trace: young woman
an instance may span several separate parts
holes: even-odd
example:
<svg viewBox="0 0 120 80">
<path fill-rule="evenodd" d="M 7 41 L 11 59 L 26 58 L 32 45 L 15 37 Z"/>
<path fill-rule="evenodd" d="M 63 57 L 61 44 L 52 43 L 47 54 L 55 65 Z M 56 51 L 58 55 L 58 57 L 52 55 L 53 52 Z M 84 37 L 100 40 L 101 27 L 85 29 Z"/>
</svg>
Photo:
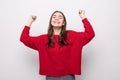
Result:
<svg viewBox="0 0 120 80">
<path fill-rule="evenodd" d="M 39 52 L 39 56 L 40 68 L 39 73 L 42 75 L 46 75 L 46 80 L 75 80 L 75 75 L 80 75 L 81 73 L 81 60 L 82 50 L 83 46 L 87 44 L 90 40 L 91 41 L 94 36 L 95 36 L 94 31 L 90 23 L 86 17 L 85 15 L 85 11 L 84 10 L 80 10 L 79 13 L 79 15 L 82 20 L 85 30 L 84 32 L 78 32 L 71 30 L 66 30 L 66 23 L 67 25 L 66 19 L 63 13 L 59 11 L 55 11 L 52 15 L 50 19 L 48 31 L 48 34 L 46 34 L 38 36 L 30 36 L 29 33 L 31 25 L 36 19 L 36 16 L 30 16 L 30 17 L 22 32 L 20 39 L 20 41 L 24 43 L 27 46 L 38 51 Z"/>
</svg>

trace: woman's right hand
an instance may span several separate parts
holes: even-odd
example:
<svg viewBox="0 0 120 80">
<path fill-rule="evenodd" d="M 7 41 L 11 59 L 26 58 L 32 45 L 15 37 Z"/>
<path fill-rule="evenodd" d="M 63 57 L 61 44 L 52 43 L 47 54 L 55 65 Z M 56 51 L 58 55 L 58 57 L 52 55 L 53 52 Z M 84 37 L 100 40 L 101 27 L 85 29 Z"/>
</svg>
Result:
<svg viewBox="0 0 120 80">
<path fill-rule="evenodd" d="M 33 22 L 36 20 L 37 16 L 32 15 L 31 17 L 30 15 L 30 21 Z"/>
<path fill-rule="evenodd" d="M 35 20 L 36 20 L 37 16 L 31 15 L 28 20 L 26 24 L 26 26 L 30 27 Z"/>
</svg>

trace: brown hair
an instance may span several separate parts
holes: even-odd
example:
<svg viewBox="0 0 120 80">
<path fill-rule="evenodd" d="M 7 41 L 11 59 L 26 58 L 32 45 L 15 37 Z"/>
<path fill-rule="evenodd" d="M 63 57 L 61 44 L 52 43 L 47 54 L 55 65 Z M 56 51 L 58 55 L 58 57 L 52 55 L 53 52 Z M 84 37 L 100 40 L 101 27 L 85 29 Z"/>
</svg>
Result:
<svg viewBox="0 0 120 80">
<path fill-rule="evenodd" d="M 68 43 L 66 40 L 67 33 L 66 28 L 66 24 L 67 24 L 65 16 L 61 11 L 57 11 L 53 12 L 53 13 L 50 18 L 48 30 L 48 43 L 47 43 L 49 47 L 53 47 L 54 45 L 54 38 L 53 33 L 54 35 L 53 27 L 51 23 L 52 16 L 57 12 L 61 13 L 63 15 L 64 21 L 64 25 L 60 28 L 62 28 L 59 36 L 58 43 L 60 46 L 67 45 Z"/>
</svg>

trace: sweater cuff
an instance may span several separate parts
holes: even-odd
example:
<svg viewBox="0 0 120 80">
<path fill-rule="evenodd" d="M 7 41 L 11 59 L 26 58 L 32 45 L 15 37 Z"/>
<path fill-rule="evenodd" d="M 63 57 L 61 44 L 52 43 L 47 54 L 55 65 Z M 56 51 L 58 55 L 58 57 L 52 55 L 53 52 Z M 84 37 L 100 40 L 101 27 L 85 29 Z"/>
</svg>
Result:
<svg viewBox="0 0 120 80">
<path fill-rule="evenodd" d="M 25 25 L 25 28 L 31 28 L 29 26 Z"/>
<path fill-rule="evenodd" d="M 87 20 L 89 19 L 86 18 L 82 19 L 82 22 L 89 21 Z"/>
</svg>

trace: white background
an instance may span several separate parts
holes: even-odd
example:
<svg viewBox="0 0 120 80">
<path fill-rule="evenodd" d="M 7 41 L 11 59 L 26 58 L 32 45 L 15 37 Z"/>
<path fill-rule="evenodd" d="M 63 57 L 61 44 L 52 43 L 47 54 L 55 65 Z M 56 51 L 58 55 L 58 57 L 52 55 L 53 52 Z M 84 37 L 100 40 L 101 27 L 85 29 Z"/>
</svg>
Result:
<svg viewBox="0 0 120 80">
<path fill-rule="evenodd" d="M 45 80 L 45 76 L 43 76 L 39 75 L 39 68 L 38 55 L 37 51 L 35 51 L 23 45 L 19 40 L 20 35 L 22 30 L 30 15 L 35 15 L 37 16 L 37 20 L 33 24 L 31 30 L 31 35 L 38 35 L 46 33 L 47 31 L 50 16 L 55 10 L 59 10 L 62 11 L 65 15 L 66 16 L 68 25 L 67 24 L 67 29 L 72 29 L 76 31 L 81 31 L 83 30 L 83 26 L 80 18 L 78 14 L 79 9 L 83 9 L 86 11 L 86 15 L 88 19 L 91 23 L 92 24 L 96 34 L 95 38 L 88 44 L 83 48 L 82 67 L 82 75 L 80 76 L 76 75 L 76 80 L 120 80 L 120 27 L 120 15 L 119 17 L 120 11 L 119 0 L 0 0 L 0 80 Z"/>
</svg>

